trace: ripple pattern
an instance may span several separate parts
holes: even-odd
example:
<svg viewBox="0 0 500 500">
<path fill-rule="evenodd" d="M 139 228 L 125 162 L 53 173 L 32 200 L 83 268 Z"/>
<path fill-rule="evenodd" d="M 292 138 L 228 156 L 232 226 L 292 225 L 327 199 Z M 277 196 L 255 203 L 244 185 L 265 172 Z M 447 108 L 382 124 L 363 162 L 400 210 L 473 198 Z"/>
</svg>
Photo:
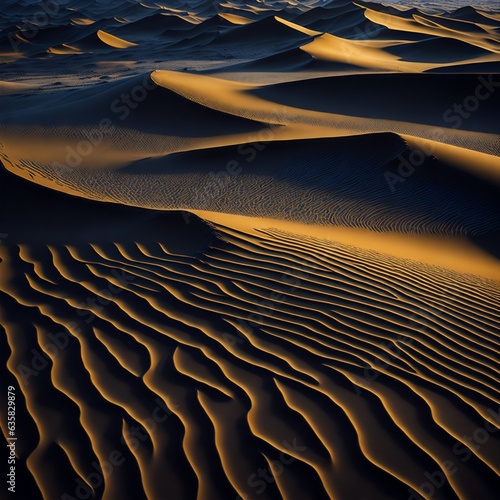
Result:
<svg viewBox="0 0 500 500">
<path fill-rule="evenodd" d="M 206 250 L 195 255 L 175 253 L 160 243 L 65 245 L 2 244 L 0 269 L 2 353 L 10 377 L 19 388 L 19 422 L 25 435 L 18 451 L 32 498 L 78 498 L 82 495 L 108 499 L 323 498 L 410 498 L 414 491 L 426 498 L 494 498 L 499 485 L 499 387 L 499 283 L 390 257 L 374 252 L 269 228 L 254 236 L 218 226 L 218 236 Z"/>
</svg>

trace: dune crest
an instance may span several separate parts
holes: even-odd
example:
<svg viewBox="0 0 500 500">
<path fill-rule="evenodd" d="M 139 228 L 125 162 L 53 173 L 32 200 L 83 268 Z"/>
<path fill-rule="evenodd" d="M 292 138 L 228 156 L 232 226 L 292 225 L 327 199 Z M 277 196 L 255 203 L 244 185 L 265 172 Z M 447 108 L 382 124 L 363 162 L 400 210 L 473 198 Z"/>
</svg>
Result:
<svg viewBox="0 0 500 500">
<path fill-rule="evenodd" d="M 138 45 L 128 41 L 115 36 L 105 32 L 101 30 L 97 30 L 97 35 L 103 42 L 112 47 L 122 49 L 133 47 Z"/>
</svg>

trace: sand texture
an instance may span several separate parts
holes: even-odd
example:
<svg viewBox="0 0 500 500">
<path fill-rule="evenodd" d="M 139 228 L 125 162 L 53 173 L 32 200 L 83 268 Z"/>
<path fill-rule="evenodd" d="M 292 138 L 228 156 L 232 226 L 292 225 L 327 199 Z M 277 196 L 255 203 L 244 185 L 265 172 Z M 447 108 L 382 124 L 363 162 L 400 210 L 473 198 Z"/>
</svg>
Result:
<svg viewBox="0 0 500 500">
<path fill-rule="evenodd" d="M 440 8 L 438 1 L 407 6 L 340 0 L 217 2 L 201 0 L 162 2 L 67 0 L 44 2 L 6 0 L 0 17 L 0 367 L 4 393 L 10 385 L 16 394 L 15 495 L 3 483 L 0 497 L 27 500 L 227 500 L 494 500 L 500 490 L 500 13 L 491 6 Z M 6 463 L 11 439 L 5 395 L 0 416 Z"/>
</svg>

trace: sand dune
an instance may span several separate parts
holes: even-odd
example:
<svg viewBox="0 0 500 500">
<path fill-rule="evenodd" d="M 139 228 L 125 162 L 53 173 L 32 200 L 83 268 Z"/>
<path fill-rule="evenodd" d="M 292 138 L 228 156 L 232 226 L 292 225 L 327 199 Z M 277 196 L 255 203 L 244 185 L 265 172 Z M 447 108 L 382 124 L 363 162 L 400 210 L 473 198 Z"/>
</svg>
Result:
<svg viewBox="0 0 500 500">
<path fill-rule="evenodd" d="M 2 263 L 17 273 L 2 280 L 2 318 L 11 352 L 7 367 L 14 373 L 19 364 L 30 366 L 31 349 L 43 351 L 50 338 L 47 334 L 72 323 L 67 339 L 70 346 L 49 361 L 51 367 L 22 384 L 31 418 L 41 436 L 27 463 L 45 497 L 62 495 L 66 484 L 50 481 L 50 467 L 83 477 L 87 461 L 104 460 L 114 448 L 122 450 L 126 465 L 105 488 L 111 499 L 122 493 L 130 466 L 140 467 L 145 495 L 155 499 L 168 492 L 178 499 L 195 494 L 187 485 L 200 482 L 199 496 L 222 497 L 232 490 L 243 496 L 259 489 L 245 481 L 258 466 L 269 468 L 259 455 L 275 460 L 283 451 L 293 463 L 294 473 L 311 479 L 303 495 L 399 497 L 425 480 L 424 470 L 439 470 L 439 463 L 452 459 L 460 468 L 440 494 L 444 499 L 453 490 L 466 498 L 481 485 L 483 498 L 494 488 L 498 445 L 494 435 L 471 460 L 475 467 L 461 465 L 449 448 L 486 421 L 498 426 L 487 410 L 498 404 L 498 288 L 496 282 L 421 265 L 344 245 L 269 228 L 259 230 L 256 236 L 218 225 L 209 247 L 197 254 L 169 249 L 169 243 L 152 242 L 161 235 L 152 233 L 135 244 L 119 243 L 24 244 L 2 246 Z M 151 432 L 151 450 L 147 442 L 136 450 L 121 444 L 118 432 L 123 421 L 126 430 L 150 418 L 157 395 L 172 410 L 167 428 Z M 52 385 L 59 412 L 67 407 L 65 422 L 48 419 L 34 396 L 47 381 Z M 151 452 L 166 445 L 177 456 L 175 470 Z M 24 308 L 36 305 L 41 314 L 33 326 L 19 322 Z M 83 303 L 89 293 L 111 303 L 105 307 Z M 280 476 L 279 492 L 294 488 L 293 476 Z M 59 454 L 51 453 L 51 467 L 46 461 L 52 441 L 59 442 Z M 362 374 L 369 368 L 381 371 L 373 381 Z M 242 446 L 255 451 L 242 461 L 238 458 Z M 452 407 L 459 401 L 469 409 L 464 415 Z M 116 279 L 114 269 L 126 273 L 125 283 Z M 176 429 L 185 427 L 184 440 L 175 438 Z M 78 385 L 68 375 L 77 371 Z M 297 450 L 290 450 L 282 443 L 295 444 Z M 276 489 L 269 487 L 268 495 L 277 495 Z M 109 289 L 121 291 L 111 297 Z M 206 435 L 207 425 L 215 430 Z"/>
<path fill-rule="evenodd" d="M 122 49 L 133 47 L 137 45 L 133 43 L 110 34 L 100 30 L 97 32 L 97 36 L 106 44 L 112 47 Z"/>
<path fill-rule="evenodd" d="M 16 492 L 19 498 L 132 500 L 307 499 L 494 500 L 500 486 L 500 261 L 500 93 L 500 14 L 495 9 L 464 7 L 449 11 L 430 1 L 407 7 L 346 0 L 271 1 L 101 2 L 73 0 L 54 5 L 6 0 L 0 19 L 1 107 L 0 128 L 0 348 L 2 380 L 16 389 Z M 9 444 L 6 413 L 2 412 L 0 427 Z"/>
</svg>

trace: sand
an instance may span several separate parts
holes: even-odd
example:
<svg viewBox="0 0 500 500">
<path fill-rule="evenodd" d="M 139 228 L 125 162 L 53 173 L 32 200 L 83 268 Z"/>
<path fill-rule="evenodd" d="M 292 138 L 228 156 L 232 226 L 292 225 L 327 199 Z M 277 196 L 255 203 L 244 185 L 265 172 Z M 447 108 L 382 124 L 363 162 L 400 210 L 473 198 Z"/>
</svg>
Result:
<svg viewBox="0 0 500 500">
<path fill-rule="evenodd" d="M 15 490 L 19 498 L 132 500 L 307 499 L 495 499 L 500 485 L 500 217 L 500 12 L 484 7 L 452 8 L 434 1 L 407 7 L 348 1 L 150 2 L 100 2 L 77 0 L 41 4 L 6 1 L 0 18 L 0 342 L 2 380 L 16 391 Z M 0 424 L 6 444 L 11 444 L 5 411 Z"/>
</svg>

